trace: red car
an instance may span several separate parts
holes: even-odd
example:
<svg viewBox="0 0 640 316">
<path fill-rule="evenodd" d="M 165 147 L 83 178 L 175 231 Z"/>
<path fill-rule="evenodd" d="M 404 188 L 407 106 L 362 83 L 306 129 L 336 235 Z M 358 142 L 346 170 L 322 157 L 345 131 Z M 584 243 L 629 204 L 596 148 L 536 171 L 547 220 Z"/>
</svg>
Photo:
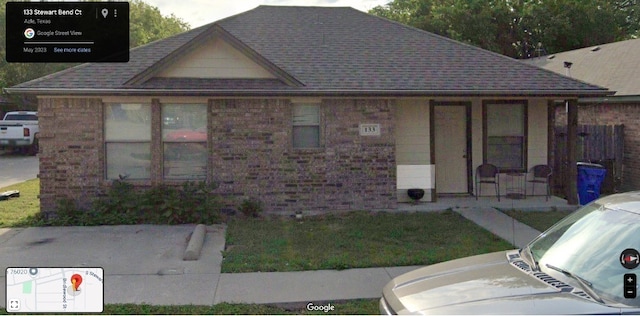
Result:
<svg viewBox="0 0 640 316">
<path fill-rule="evenodd" d="M 207 142 L 207 135 L 205 130 L 201 129 L 196 130 L 188 129 L 179 129 L 166 134 L 164 138 L 165 141 L 176 141 L 199 142 Z"/>
</svg>

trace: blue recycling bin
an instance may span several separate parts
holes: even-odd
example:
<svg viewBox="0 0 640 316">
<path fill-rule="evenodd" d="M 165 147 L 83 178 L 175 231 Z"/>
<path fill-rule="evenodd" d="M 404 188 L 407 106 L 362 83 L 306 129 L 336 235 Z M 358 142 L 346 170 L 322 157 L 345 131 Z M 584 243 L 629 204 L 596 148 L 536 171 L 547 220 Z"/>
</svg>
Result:
<svg viewBox="0 0 640 316">
<path fill-rule="evenodd" d="M 578 170 L 577 179 L 577 187 L 580 205 L 584 205 L 600 197 L 600 189 L 606 175 L 606 169 L 601 165 L 596 164 L 579 162 L 577 165 Z"/>
</svg>

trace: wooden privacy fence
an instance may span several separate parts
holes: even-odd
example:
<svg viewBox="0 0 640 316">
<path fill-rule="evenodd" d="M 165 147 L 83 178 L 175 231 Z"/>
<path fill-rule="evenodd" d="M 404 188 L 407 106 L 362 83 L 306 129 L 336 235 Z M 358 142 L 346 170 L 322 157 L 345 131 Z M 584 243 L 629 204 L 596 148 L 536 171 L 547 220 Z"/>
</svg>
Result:
<svg viewBox="0 0 640 316">
<path fill-rule="evenodd" d="M 624 141 L 623 125 L 578 125 L 578 136 L 576 140 L 577 148 L 577 162 L 588 162 L 601 164 L 607 169 L 607 173 L 601 188 L 601 193 L 608 194 L 617 192 L 621 184 L 623 159 Z M 569 179 L 568 174 L 568 164 L 566 160 L 567 140 L 567 126 L 556 126 L 554 139 L 555 147 L 553 155 L 553 194 L 562 197 L 566 197 L 566 189 L 569 181 L 578 181 L 575 179 Z M 574 169 L 578 166 L 572 166 Z"/>
</svg>

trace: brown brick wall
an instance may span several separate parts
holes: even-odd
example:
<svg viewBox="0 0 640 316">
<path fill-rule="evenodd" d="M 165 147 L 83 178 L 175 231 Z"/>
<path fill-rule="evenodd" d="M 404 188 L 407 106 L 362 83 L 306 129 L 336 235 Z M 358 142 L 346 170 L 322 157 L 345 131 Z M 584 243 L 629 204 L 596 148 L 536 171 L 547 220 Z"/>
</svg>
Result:
<svg viewBox="0 0 640 316">
<path fill-rule="evenodd" d="M 222 192 L 240 197 L 258 197 L 270 212 L 285 214 L 298 210 L 314 212 L 360 209 L 378 209 L 395 208 L 395 168 L 393 114 L 387 101 L 341 100 L 325 100 L 321 105 L 321 140 L 324 144 L 320 150 L 302 150 L 292 148 L 291 122 L 292 106 L 288 100 L 217 100 L 212 102 L 211 124 L 213 141 L 211 160 L 213 180 L 220 183 Z M 381 137 L 359 137 L 359 123 L 381 123 Z"/>
<path fill-rule="evenodd" d="M 617 103 L 613 104 L 604 103 L 595 105 L 578 105 L 578 124 L 591 125 L 624 125 L 624 155 L 622 175 L 622 184 L 621 189 L 625 191 L 634 190 L 640 190 L 640 158 L 640 104 L 636 103 L 624 104 Z M 566 125 L 566 115 L 564 106 L 558 106 L 556 109 L 556 125 Z"/>
<path fill-rule="evenodd" d="M 53 99 L 40 99 L 38 112 L 40 132 L 39 137 L 40 151 L 39 155 L 40 165 L 39 175 L 41 188 L 40 193 L 41 211 L 48 213 L 55 210 L 57 200 L 66 197 L 77 200 L 82 205 L 88 205 L 91 196 L 95 195 L 100 188 L 104 176 L 103 167 L 103 141 L 102 104 L 100 99 L 82 99 L 57 98 Z"/>
<path fill-rule="evenodd" d="M 244 99 L 240 100 L 209 100 L 210 155 L 208 180 L 221 184 L 218 191 L 237 203 L 246 197 L 255 197 L 264 202 L 265 210 L 271 213 L 288 214 L 300 210 L 316 213 L 328 211 L 363 209 L 391 209 L 396 208 L 394 114 L 387 100 L 324 100 L 321 105 L 321 148 L 312 150 L 292 149 L 292 105 L 289 99 L 277 100 Z M 103 107 L 100 99 L 62 99 L 41 99 L 39 105 L 40 127 L 40 146 L 41 209 L 45 212 L 54 211 L 58 199 L 65 197 L 74 198 L 85 206 L 104 186 L 104 164 Z M 359 123 L 380 123 L 382 136 L 359 136 Z M 159 163 L 161 158 L 154 148 L 152 158 Z M 151 177 L 157 180 L 162 174 L 155 171 Z M 153 130 L 159 140 L 159 127 Z M 156 126 L 160 122 L 159 118 L 154 118 Z M 160 142 L 152 142 L 156 148 Z"/>
</svg>

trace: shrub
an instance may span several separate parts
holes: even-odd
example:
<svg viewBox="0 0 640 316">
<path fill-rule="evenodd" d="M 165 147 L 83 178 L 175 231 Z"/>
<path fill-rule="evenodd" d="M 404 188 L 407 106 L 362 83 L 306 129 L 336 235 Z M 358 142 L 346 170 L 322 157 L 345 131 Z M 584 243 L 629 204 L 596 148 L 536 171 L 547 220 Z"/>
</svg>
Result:
<svg viewBox="0 0 640 316">
<path fill-rule="evenodd" d="M 239 211 L 243 214 L 248 217 L 260 217 L 263 210 L 261 201 L 255 198 L 248 198 L 243 201 L 239 207 Z"/>
<path fill-rule="evenodd" d="M 64 198 L 57 201 L 57 212 L 48 218 L 42 218 L 46 224 L 50 225 L 59 226 L 63 226 L 76 225 L 80 218 L 83 217 L 82 212 L 77 206 L 74 200 L 69 198 Z"/>
<path fill-rule="evenodd" d="M 221 198 L 213 191 L 218 187 L 214 184 L 186 182 L 180 187 L 164 185 L 155 185 L 148 189 L 136 189 L 132 184 L 121 181 L 114 181 L 107 191 L 95 200 L 90 210 L 83 210 L 77 207 L 76 203 L 70 199 L 59 199 L 56 216 L 47 220 L 45 224 L 52 225 L 77 225 L 84 226 L 97 225 L 140 224 L 174 224 L 195 223 L 212 224 L 220 221 Z"/>
</svg>

